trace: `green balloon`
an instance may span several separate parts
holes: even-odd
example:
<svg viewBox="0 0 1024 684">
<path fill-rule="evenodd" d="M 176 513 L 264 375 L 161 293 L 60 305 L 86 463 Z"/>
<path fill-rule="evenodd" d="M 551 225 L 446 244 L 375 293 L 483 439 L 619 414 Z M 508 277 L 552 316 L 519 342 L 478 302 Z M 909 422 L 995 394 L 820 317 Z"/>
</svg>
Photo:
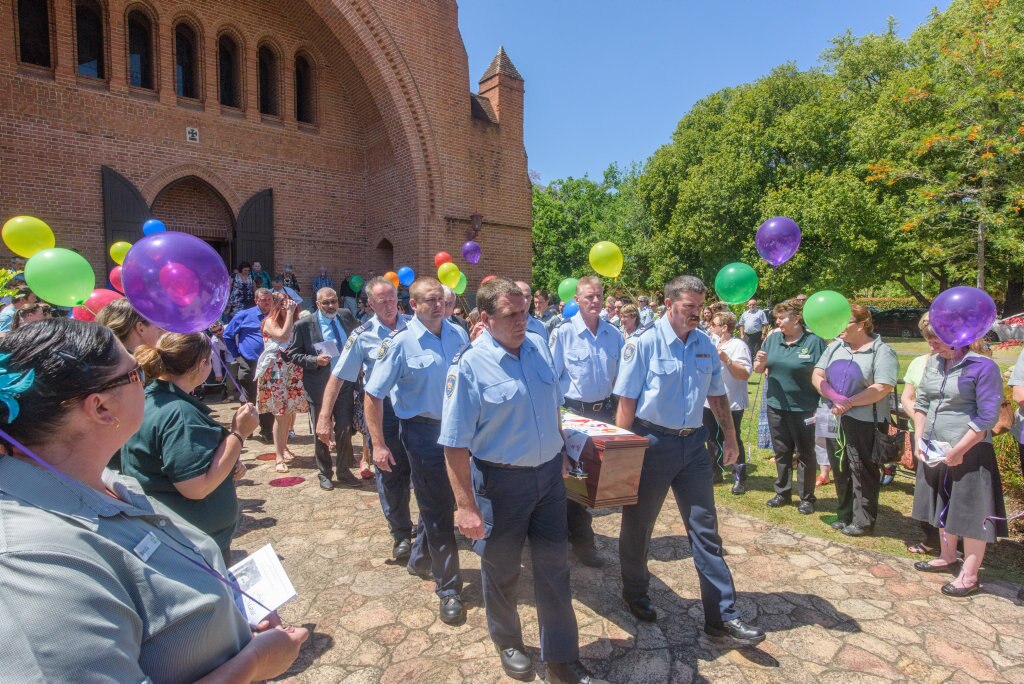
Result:
<svg viewBox="0 0 1024 684">
<path fill-rule="evenodd" d="M 820 337 L 828 339 L 837 337 L 849 324 L 851 316 L 851 308 L 847 299 L 841 294 L 834 291 L 827 290 L 814 293 L 808 298 L 803 307 L 802 314 L 806 327 Z"/>
<path fill-rule="evenodd" d="M 728 304 L 738 304 L 747 302 L 756 293 L 759 282 L 757 274 L 752 267 L 744 263 L 736 262 L 723 267 L 716 276 L 714 286 L 719 299 Z"/>
<path fill-rule="evenodd" d="M 571 301 L 575 295 L 578 282 L 578 279 L 570 277 L 566 277 L 560 282 L 557 289 L 558 296 L 561 301 L 566 302 Z"/>
<path fill-rule="evenodd" d="M 92 267 L 86 259 L 76 252 L 62 248 L 49 248 L 35 253 L 26 263 L 24 273 L 26 284 L 41 299 L 52 304 L 64 307 L 71 307 L 81 304 L 90 296 L 95 286 L 95 275 Z"/>
<path fill-rule="evenodd" d="M 363 278 L 359 275 L 353 275 L 348 278 L 348 283 L 351 288 L 355 293 L 359 293 L 362 288 L 364 283 Z"/>
<path fill-rule="evenodd" d="M 459 281 L 453 289 L 453 291 L 456 295 L 460 295 L 464 293 L 467 286 L 467 278 L 465 273 L 460 273 Z"/>
</svg>

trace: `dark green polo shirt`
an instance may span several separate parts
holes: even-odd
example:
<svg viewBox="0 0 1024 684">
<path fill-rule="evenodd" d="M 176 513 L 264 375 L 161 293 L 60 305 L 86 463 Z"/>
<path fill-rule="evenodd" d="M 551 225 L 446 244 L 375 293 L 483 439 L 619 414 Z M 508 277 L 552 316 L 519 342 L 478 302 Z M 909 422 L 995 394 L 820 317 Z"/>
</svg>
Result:
<svg viewBox="0 0 1024 684">
<path fill-rule="evenodd" d="M 827 347 L 823 339 L 812 333 L 806 332 L 793 344 L 786 343 L 783 333 L 779 332 L 770 335 L 761 346 L 767 355 L 767 401 L 770 408 L 787 411 L 812 412 L 818 407 L 819 396 L 812 384 L 811 379 L 816 363 Z"/>
<path fill-rule="evenodd" d="M 215 452 L 229 432 L 209 416 L 212 410 L 168 381 L 156 380 L 146 387 L 145 394 L 145 408 L 141 427 L 121 449 L 123 473 L 138 480 L 144 492 L 169 507 L 183 518 L 211 536 L 223 550 L 227 550 L 238 519 L 238 504 L 231 474 L 203 500 L 188 499 L 178 492 L 174 484 L 202 475 L 209 469 Z"/>
</svg>

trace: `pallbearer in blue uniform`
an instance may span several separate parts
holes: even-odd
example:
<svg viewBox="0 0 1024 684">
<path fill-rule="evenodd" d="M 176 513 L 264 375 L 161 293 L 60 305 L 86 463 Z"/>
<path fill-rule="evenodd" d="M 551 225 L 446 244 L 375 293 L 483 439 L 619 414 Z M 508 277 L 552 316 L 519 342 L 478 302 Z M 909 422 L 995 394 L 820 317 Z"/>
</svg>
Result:
<svg viewBox="0 0 1024 684">
<path fill-rule="evenodd" d="M 440 601 L 439 616 L 446 624 L 456 624 L 466 618 L 460 595 L 462 586 L 454 528 L 454 500 L 446 469 L 444 449 L 438 444 L 446 375 L 449 364 L 469 341 L 465 331 L 444 319 L 444 295 L 440 282 L 430 278 L 419 278 L 410 286 L 410 303 L 416 314 L 403 329 L 396 330 L 383 340 L 377 352 L 377 360 L 365 385 L 367 423 L 373 445 L 375 463 L 397 464 L 383 432 L 384 399 L 391 395 L 394 411 L 399 420 L 401 442 L 408 455 L 412 484 L 418 504 L 431 559 L 431 569 Z"/>
<path fill-rule="evenodd" d="M 534 666 L 524 649 L 517 607 L 517 589 L 523 545 L 529 538 L 542 654 L 551 682 L 596 682 L 579 662 L 578 629 L 571 601 L 563 474 L 568 468 L 558 410 L 563 398 L 542 341 L 526 333 L 528 302 L 514 282 L 494 278 L 483 285 L 476 298 L 485 330 L 451 367 L 445 381 L 441 437 L 458 506 L 456 521 L 462 533 L 474 541 L 481 558 L 481 578 L 489 632 L 500 653 L 503 668 L 509 676 L 527 681 L 534 677 Z"/>
<path fill-rule="evenodd" d="M 666 315 L 649 328 L 626 340 L 614 393 L 619 396 L 616 424 L 648 439 L 636 505 L 623 507 L 619 545 L 624 598 L 632 613 L 641 620 L 654 621 L 657 616 L 648 594 L 650 576 L 646 564 L 652 530 L 671 486 L 688 535 L 700 583 L 707 635 L 727 638 L 737 645 L 754 645 L 764 640 L 763 630 L 742 623 L 735 605 L 735 590 L 718 531 L 712 481 L 713 474 L 705 444 L 708 434 L 702 423 L 703 405 L 706 398 L 724 434 L 724 463 L 729 466 L 738 458 L 738 446 L 722 375 L 723 371 L 715 345 L 698 327 L 707 289 L 697 277 L 679 276 L 665 286 Z"/>
<path fill-rule="evenodd" d="M 535 334 L 539 337 L 547 344 L 549 337 L 549 331 L 542 321 L 527 312 L 527 332 Z M 524 281 L 514 281 L 528 302 L 532 301 L 532 291 L 529 284 Z"/>
<path fill-rule="evenodd" d="M 365 381 L 370 376 L 382 341 L 395 331 L 404 328 L 410 317 L 397 312 L 397 290 L 389 280 L 378 276 L 365 284 L 367 300 L 375 315 L 369 320 L 354 330 L 345 343 L 340 357 L 325 388 L 323 400 L 326 411 L 321 411 L 316 428 L 318 439 L 326 444 L 330 441 L 333 431 L 331 424 L 331 410 L 345 381 L 356 382 L 361 371 Z M 411 573 L 421 575 L 430 575 L 429 559 L 423 535 L 418 535 L 414 554 L 410 540 L 413 530 L 410 512 L 410 471 L 407 453 L 399 438 L 399 422 L 394 412 L 391 396 L 384 398 L 382 428 L 391 459 L 376 464 L 376 484 L 383 512 L 394 540 L 392 554 L 397 561 L 407 562 Z"/>
<path fill-rule="evenodd" d="M 550 349 L 556 373 L 565 396 L 565 406 L 574 413 L 589 418 L 611 423 L 614 419 L 612 392 L 618 369 L 621 350 L 624 344 L 622 334 L 610 324 L 600 318 L 603 296 L 603 285 L 597 276 L 585 276 L 578 281 L 575 295 L 580 310 L 551 333 Z M 570 500 L 567 506 L 569 537 L 574 553 L 580 562 L 591 567 L 600 567 L 604 564 L 595 547 L 591 513 L 582 505 Z"/>
</svg>

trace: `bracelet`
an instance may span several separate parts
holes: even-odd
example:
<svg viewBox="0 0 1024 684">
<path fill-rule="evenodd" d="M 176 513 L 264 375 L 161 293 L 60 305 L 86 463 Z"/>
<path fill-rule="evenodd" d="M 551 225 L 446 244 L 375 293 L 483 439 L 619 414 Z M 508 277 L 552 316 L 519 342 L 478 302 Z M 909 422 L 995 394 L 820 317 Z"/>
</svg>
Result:
<svg viewBox="0 0 1024 684">
<path fill-rule="evenodd" d="M 245 438 L 240 435 L 237 431 L 231 430 L 233 431 L 229 431 L 229 436 L 233 435 L 234 436 L 239 440 L 240 445 L 244 446 Z"/>
</svg>

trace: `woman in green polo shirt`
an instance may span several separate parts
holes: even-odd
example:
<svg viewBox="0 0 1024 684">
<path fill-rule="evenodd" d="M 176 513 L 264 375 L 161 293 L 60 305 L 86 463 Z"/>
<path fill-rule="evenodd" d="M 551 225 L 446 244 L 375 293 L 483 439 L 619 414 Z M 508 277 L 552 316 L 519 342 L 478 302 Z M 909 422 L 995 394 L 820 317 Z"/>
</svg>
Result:
<svg viewBox="0 0 1024 684">
<path fill-rule="evenodd" d="M 829 454 L 835 479 L 838 518 L 831 526 L 849 536 L 862 536 L 873 532 L 878 513 L 881 467 L 871 459 L 878 430 L 885 431 L 890 413 L 889 395 L 894 389 L 898 374 L 898 361 L 895 351 L 874 333 L 870 311 L 862 305 L 851 305 L 851 321 L 836 340 L 830 344 L 817 363 L 812 378 L 813 383 L 834 415 L 840 417 L 841 439 L 838 446 L 830 440 Z"/>
<path fill-rule="evenodd" d="M 258 427 L 258 416 L 252 404 L 245 404 L 235 413 L 230 432 L 210 417 L 211 410 L 190 394 L 210 375 L 211 345 L 206 335 L 166 333 L 153 345 L 140 345 L 134 353 L 147 376 L 157 378 L 145 389 L 145 410 L 141 428 L 125 443 L 121 453 L 123 472 L 139 481 L 145 493 L 163 503 L 214 539 L 227 561 L 231 541 L 238 519 L 238 504 L 231 475 L 238 480 L 246 471 L 239 459 L 243 441 Z"/>
<path fill-rule="evenodd" d="M 768 336 L 755 359 L 753 372 L 766 374 L 768 420 L 776 460 L 777 478 L 774 497 L 767 502 L 768 507 L 779 507 L 792 502 L 792 481 L 794 452 L 799 455 L 797 477 L 800 500 L 798 509 L 801 514 L 814 513 L 816 460 L 814 437 L 814 425 L 807 422 L 811 419 L 818 404 L 818 395 L 811 380 L 815 365 L 826 348 L 826 342 L 805 329 L 802 317 L 802 305 L 793 298 L 776 305 L 773 312 L 780 331 Z"/>
</svg>

